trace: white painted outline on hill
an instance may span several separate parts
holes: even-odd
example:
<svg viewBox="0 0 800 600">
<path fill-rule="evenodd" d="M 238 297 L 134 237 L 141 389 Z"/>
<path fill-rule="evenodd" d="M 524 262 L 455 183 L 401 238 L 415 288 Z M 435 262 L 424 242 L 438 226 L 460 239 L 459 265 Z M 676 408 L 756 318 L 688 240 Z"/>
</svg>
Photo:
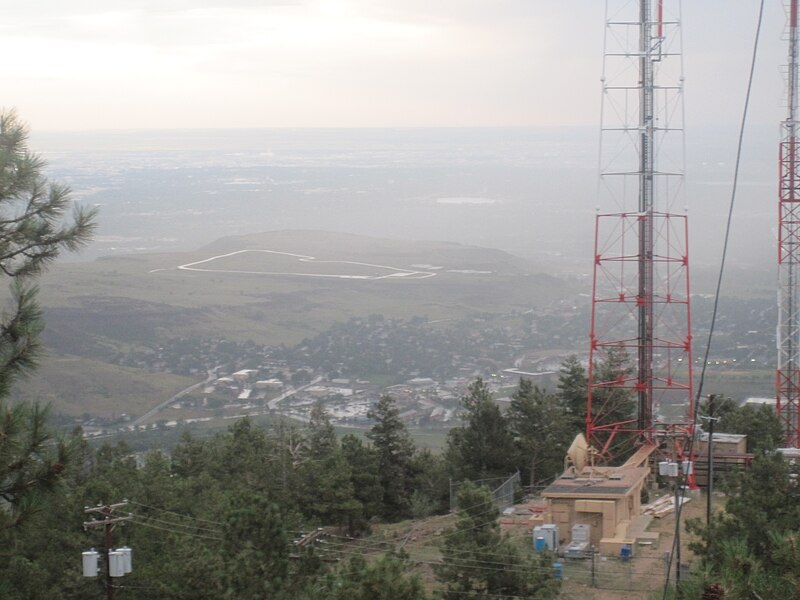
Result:
<svg viewBox="0 0 800 600">
<path fill-rule="evenodd" d="M 315 257 L 285 252 L 256 249 L 246 249 L 215 256 L 178 266 L 177 269 L 190 271 L 212 273 L 226 273 L 259 275 L 308 277 L 365 280 L 379 280 L 393 278 L 401 278 L 422 279 L 437 276 L 435 272 L 416 271 L 384 265 L 350 261 L 331 261 L 317 260 Z M 216 260 L 248 252 L 256 252 L 288 256 L 297 258 L 301 262 L 311 262 L 319 264 L 343 264 L 369 267 L 387 270 L 394 272 L 384 275 L 344 275 L 317 273 L 276 272 L 202 268 L 196 268 L 196 266 Z"/>
</svg>

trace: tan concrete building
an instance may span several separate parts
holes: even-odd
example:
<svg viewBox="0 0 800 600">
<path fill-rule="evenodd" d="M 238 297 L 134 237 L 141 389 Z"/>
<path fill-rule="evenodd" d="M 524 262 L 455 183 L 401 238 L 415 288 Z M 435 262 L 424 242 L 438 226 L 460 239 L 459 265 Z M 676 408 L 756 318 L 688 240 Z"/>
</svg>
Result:
<svg viewBox="0 0 800 600">
<path fill-rule="evenodd" d="M 635 544 L 636 540 L 628 536 L 631 522 L 641 514 L 641 493 L 649 474 L 649 468 L 642 466 L 621 467 L 584 467 L 581 471 L 571 468 L 544 490 L 541 495 L 547 500 L 547 508 L 537 519 L 544 523 L 554 523 L 558 525 L 561 542 L 568 543 L 574 525 L 590 525 L 590 542 L 603 553 L 618 555 L 622 545 Z"/>
</svg>

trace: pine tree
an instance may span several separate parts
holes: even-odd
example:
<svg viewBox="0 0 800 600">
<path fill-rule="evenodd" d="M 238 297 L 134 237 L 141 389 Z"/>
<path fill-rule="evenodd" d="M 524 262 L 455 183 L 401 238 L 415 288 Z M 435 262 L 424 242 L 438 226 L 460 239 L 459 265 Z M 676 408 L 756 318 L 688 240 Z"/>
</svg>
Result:
<svg viewBox="0 0 800 600">
<path fill-rule="evenodd" d="M 635 451 L 635 446 L 638 436 L 635 432 L 637 412 L 637 397 L 633 389 L 633 368 L 630 362 L 630 357 L 623 347 L 607 347 L 593 366 L 593 381 L 595 385 L 592 394 L 592 419 L 597 423 L 605 424 L 622 423 L 621 430 L 616 432 L 604 431 L 594 433 L 595 439 L 588 441 L 598 449 L 604 448 L 619 461 L 623 461 Z"/>
<path fill-rule="evenodd" d="M 17 378 L 34 370 L 39 353 L 39 336 L 43 327 L 41 310 L 37 302 L 36 278 L 64 250 L 75 250 L 88 242 L 95 225 L 95 211 L 75 208 L 71 220 L 64 218 L 71 205 L 68 186 L 47 182 L 43 174 L 44 161 L 27 149 L 28 132 L 14 111 L 0 113 L 0 276 L 5 276 L 10 284 L 9 305 L 0 318 L 0 497 L 5 507 L 0 513 L 0 531 L 21 524 L 39 509 L 43 498 L 59 478 L 70 454 L 64 443 L 55 444 L 45 426 L 46 410 L 25 404 L 9 405 L 5 399 Z"/>
<path fill-rule="evenodd" d="M 508 429 L 508 423 L 493 400 L 489 389 L 480 378 L 469 386 L 468 394 L 462 398 L 463 416 L 463 427 L 451 429 L 448 435 L 446 457 L 454 478 L 475 480 L 487 478 L 506 476 L 514 472 L 514 452 L 513 441 Z"/>
<path fill-rule="evenodd" d="M 547 393 L 532 384 L 530 380 L 520 379 L 519 388 L 513 395 L 509 409 L 506 416 L 515 447 L 515 463 L 523 478 L 528 480 L 531 485 L 549 478 L 563 470 L 564 458 L 574 433 L 570 425 L 570 416 L 556 396 Z"/>
<path fill-rule="evenodd" d="M 587 372 L 580 362 L 576 355 L 570 355 L 560 364 L 557 388 L 559 397 L 563 403 L 571 418 L 572 427 L 577 433 L 585 430 L 586 405 L 588 389 Z"/>
<path fill-rule="evenodd" d="M 716 431 L 722 432 L 743 434 L 747 436 L 747 452 L 773 450 L 783 442 L 784 432 L 779 418 L 773 409 L 767 406 L 759 406 L 745 405 L 724 413 L 717 425 Z"/>
<path fill-rule="evenodd" d="M 322 524 L 352 528 L 353 521 L 362 511 L 362 506 L 355 496 L 350 467 L 342 453 L 328 414 L 321 404 L 317 403 L 312 410 L 307 436 L 307 448 L 299 469 L 301 486 L 300 501 L 305 513 Z"/>
<path fill-rule="evenodd" d="M 558 596 L 559 583 L 548 571 L 549 555 L 526 556 L 507 534 L 502 533 L 498 522 L 499 512 L 488 489 L 468 482 L 459 488 L 458 501 L 459 508 L 455 528 L 446 532 L 442 546 L 442 565 L 435 569 L 436 576 L 446 587 L 442 597 L 446 600 L 478 599 L 506 596 L 532 600 L 548 600 Z"/>
<path fill-rule="evenodd" d="M 283 519 L 277 506 L 269 502 L 260 495 L 244 493 L 234 497 L 225 523 L 223 547 L 226 552 L 226 576 L 227 588 L 223 597 L 239 600 L 254 600 L 273 597 L 285 586 L 289 567 L 289 543 L 288 536 L 283 526 Z"/>
<path fill-rule="evenodd" d="M 353 516 L 353 521 L 349 526 L 351 535 L 368 528 L 367 521 L 374 516 L 380 514 L 382 508 L 383 490 L 379 476 L 378 457 L 377 452 L 363 443 L 361 439 L 352 434 L 346 434 L 341 441 L 341 448 L 343 456 L 348 465 L 355 498 L 361 505 L 361 514 Z"/>
<path fill-rule="evenodd" d="M 378 455 L 378 470 L 380 482 L 383 492 L 383 502 L 382 517 L 392 520 L 408 516 L 412 491 L 414 473 L 413 466 L 414 445 L 406 427 L 400 418 L 394 399 L 388 395 L 384 395 L 368 413 L 368 417 L 376 421 L 366 436 L 371 440 Z"/>
<path fill-rule="evenodd" d="M 317 401 L 312 408 L 308 425 L 307 440 L 308 456 L 314 460 L 322 460 L 328 457 L 336 451 L 338 447 L 338 443 L 335 431 L 331 423 L 329 415 L 321 402 Z"/>
<path fill-rule="evenodd" d="M 796 598 L 797 584 L 800 579 L 797 544 L 800 530 L 800 487 L 797 482 L 796 468 L 778 453 L 767 453 L 756 456 L 750 469 L 737 473 L 725 482 L 724 487 L 727 497 L 725 511 L 715 515 L 709 527 L 697 519 L 687 520 L 687 530 L 700 538 L 690 546 L 694 553 L 701 558 L 704 569 L 700 576 L 702 585 L 719 584 L 734 598 L 764 597 L 779 600 Z"/>
<path fill-rule="evenodd" d="M 428 598 L 419 576 L 409 576 L 405 574 L 405 563 L 402 557 L 387 555 L 369 563 L 362 555 L 356 555 L 347 562 L 344 567 L 327 578 L 324 587 L 324 597 L 333 600 L 425 600 Z"/>
</svg>

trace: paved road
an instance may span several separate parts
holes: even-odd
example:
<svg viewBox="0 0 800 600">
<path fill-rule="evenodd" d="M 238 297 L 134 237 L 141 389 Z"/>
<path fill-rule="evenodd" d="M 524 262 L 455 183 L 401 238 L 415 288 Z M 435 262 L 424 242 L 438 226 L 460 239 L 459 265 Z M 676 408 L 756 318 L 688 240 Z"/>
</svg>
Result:
<svg viewBox="0 0 800 600">
<path fill-rule="evenodd" d="M 176 401 L 182 397 L 213 381 L 216 377 L 216 368 L 209 371 L 206 379 L 190 386 L 178 392 L 162 403 L 151 409 L 127 426 L 132 428 L 141 424 L 163 409 Z M 301 391 L 322 381 L 323 377 L 317 377 L 310 382 L 297 388 L 291 388 L 274 399 L 269 401 L 268 406 L 271 410 L 276 410 L 279 402 Z"/>
<path fill-rule="evenodd" d="M 291 388 L 277 397 L 273 399 L 268 402 L 268 408 L 272 410 L 277 410 L 279 403 L 286 398 L 291 396 L 298 392 L 299 392 L 322 381 L 323 377 L 317 377 L 310 382 L 297 388 Z"/>
<path fill-rule="evenodd" d="M 128 427 L 135 427 L 141 424 L 151 417 L 183 396 L 188 394 L 213 381 L 216 377 L 216 368 L 209 371 L 206 379 L 190 386 L 178 392 L 165 401 L 148 411 L 143 415 L 132 422 Z"/>
</svg>

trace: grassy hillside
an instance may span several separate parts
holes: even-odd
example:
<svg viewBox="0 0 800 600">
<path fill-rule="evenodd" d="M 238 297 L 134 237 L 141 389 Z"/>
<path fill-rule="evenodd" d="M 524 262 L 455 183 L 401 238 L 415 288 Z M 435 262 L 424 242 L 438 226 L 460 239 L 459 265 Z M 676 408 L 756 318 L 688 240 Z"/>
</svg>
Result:
<svg viewBox="0 0 800 600">
<path fill-rule="evenodd" d="M 535 265 L 500 251 L 448 243 L 382 240 L 344 234 L 292 231 L 222 239 L 193 253 L 140 255 L 101 259 L 93 262 L 60 265 L 42 281 L 42 295 L 49 331 L 48 343 L 65 352 L 102 356 L 110 345 L 148 340 L 163 336 L 208 335 L 270 344 L 293 343 L 327 328 L 333 322 L 370 314 L 401 317 L 426 316 L 432 319 L 459 317 L 478 312 L 500 313 L 546 305 L 570 292 L 566 282 L 538 273 Z M 383 267 L 427 273 L 426 278 L 392 277 L 380 279 L 334 278 L 338 275 L 357 276 L 392 273 Z M 316 257 L 318 263 L 297 263 L 283 255 L 250 252 L 211 260 L 207 259 L 242 250 L 262 250 Z M 177 267 L 199 262 L 203 271 L 182 270 Z M 381 269 L 358 267 L 341 261 L 379 265 Z"/>
<path fill-rule="evenodd" d="M 60 263 L 44 276 L 40 288 L 46 323 L 44 341 L 51 353 L 34 377 L 17 385 L 15 397 L 52 402 L 56 413 L 75 415 L 86 413 L 110 418 L 123 413 L 138 415 L 194 381 L 109 365 L 107 361 L 121 351 L 157 345 L 161 339 L 180 337 L 212 337 L 271 345 L 294 344 L 328 329 L 333 323 L 372 314 L 403 318 L 418 316 L 447 321 L 479 313 L 505 314 L 545 306 L 576 291 L 559 279 L 541 274 L 536 265 L 500 251 L 451 243 L 389 240 L 344 234 L 307 231 L 279 231 L 264 234 L 223 238 L 193 252 L 169 254 L 144 254 L 100 259 L 84 263 Z"/>
<path fill-rule="evenodd" d="M 76 417 L 85 413 L 105 418 L 114 418 L 124 413 L 130 415 L 139 415 L 198 380 L 175 375 L 140 371 L 74 356 L 51 356 L 44 357 L 35 375 L 17 382 L 12 393 L 12 398 L 52 404 L 53 413 Z"/>
</svg>

